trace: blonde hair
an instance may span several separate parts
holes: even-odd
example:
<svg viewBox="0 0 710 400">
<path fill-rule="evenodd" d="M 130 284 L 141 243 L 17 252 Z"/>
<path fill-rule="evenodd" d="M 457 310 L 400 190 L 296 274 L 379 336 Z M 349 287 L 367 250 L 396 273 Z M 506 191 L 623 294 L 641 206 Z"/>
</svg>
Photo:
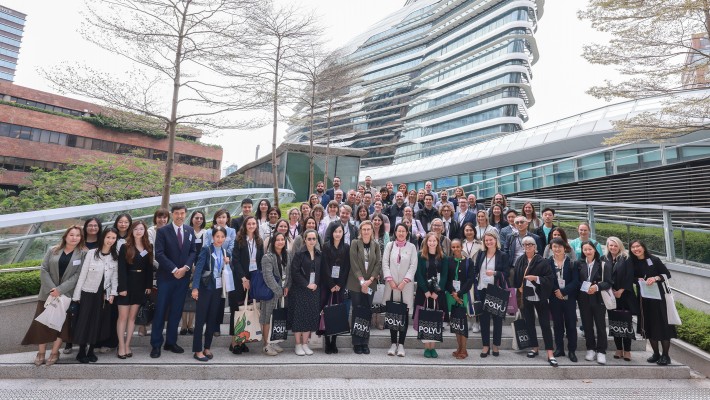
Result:
<svg viewBox="0 0 710 400">
<path fill-rule="evenodd" d="M 496 250 L 500 250 L 501 246 L 500 239 L 496 231 L 494 230 L 493 230 L 485 232 L 482 239 L 482 246 L 485 251 L 487 251 L 488 250 L 485 244 L 485 236 L 489 236 L 495 239 L 496 241 Z"/>
<path fill-rule="evenodd" d="M 615 236 L 612 236 L 607 238 L 607 243 L 610 241 L 614 242 L 619 248 L 620 249 L 620 253 L 619 254 L 627 258 L 628 254 L 623 243 L 619 238 Z M 607 248 L 607 255 L 611 254 L 610 253 Z"/>
</svg>

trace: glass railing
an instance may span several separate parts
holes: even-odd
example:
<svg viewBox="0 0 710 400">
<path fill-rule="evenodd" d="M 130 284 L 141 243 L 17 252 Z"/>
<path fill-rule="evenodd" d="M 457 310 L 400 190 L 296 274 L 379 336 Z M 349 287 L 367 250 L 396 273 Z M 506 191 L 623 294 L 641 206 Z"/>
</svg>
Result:
<svg viewBox="0 0 710 400">
<path fill-rule="evenodd" d="M 83 225 L 84 221 L 91 217 L 97 217 L 105 227 L 112 225 L 117 215 L 124 213 L 131 215 L 133 220 L 144 220 L 148 226 L 154 225 L 152 219 L 156 208 L 160 206 L 161 196 L 141 199 L 45 210 L 12 214 L 0 215 L 0 265 L 19 262 L 24 260 L 41 259 L 48 248 L 57 244 L 66 228 L 72 225 Z M 251 189 L 218 190 L 171 195 L 171 203 L 184 203 L 188 209 L 188 216 L 195 210 L 203 211 L 208 221 L 215 212 L 222 208 L 227 209 L 231 215 L 239 215 L 241 202 L 245 198 L 254 199 L 254 208 L 259 200 L 265 198 L 273 202 L 273 190 L 269 188 L 255 188 Z M 293 201 L 295 194 L 292 190 L 279 189 L 279 203 L 287 203 Z"/>
</svg>

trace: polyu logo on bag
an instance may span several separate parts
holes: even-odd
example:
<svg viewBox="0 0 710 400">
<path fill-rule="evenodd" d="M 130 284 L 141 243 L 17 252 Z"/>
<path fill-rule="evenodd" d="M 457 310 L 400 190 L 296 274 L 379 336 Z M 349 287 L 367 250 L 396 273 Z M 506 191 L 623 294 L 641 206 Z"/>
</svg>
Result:
<svg viewBox="0 0 710 400">
<path fill-rule="evenodd" d="M 367 332 L 369 332 L 370 329 L 369 326 L 364 325 L 356 322 L 354 325 L 354 329 L 358 331 Z"/>
<path fill-rule="evenodd" d="M 385 322 L 391 326 L 398 327 L 403 327 L 404 325 L 404 321 L 402 320 L 398 320 L 391 317 L 387 317 L 386 315 L 385 320 Z"/>
<path fill-rule="evenodd" d="M 529 336 L 526 334 L 520 334 L 522 335 L 518 335 L 518 341 L 522 343 L 522 342 L 526 342 L 529 341 Z"/>
<path fill-rule="evenodd" d="M 466 330 L 466 328 L 463 323 L 457 322 L 453 322 L 453 320 L 450 324 L 452 330 L 457 330 L 461 331 Z"/>
<path fill-rule="evenodd" d="M 610 321 L 609 326 L 609 330 L 614 333 L 623 334 L 633 335 L 634 333 L 633 329 L 629 329 L 626 325 L 620 325 L 618 324 L 614 321 Z"/>
<path fill-rule="evenodd" d="M 433 323 L 429 324 L 431 323 L 420 322 L 419 329 L 418 331 L 421 332 L 428 334 L 435 334 L 437 335 L 442 334 L 442 329 L 440 325 Z"/>
<path fill-rule="evenodd" d="M 487 306 L 495 310 L 497 310 L 501 312 L 505 312 L 507 308 L 503 306 L 501 302 L 496 302 L 489 298 L 484 299 L 484 306 Z"/>
<path fill-rule="evenodd" d="M 286 331 L 286 327 L 284 326 L 274 326 L 273 328 L 273 332 L 276 333 L 285 333 Z"/>
</svg>

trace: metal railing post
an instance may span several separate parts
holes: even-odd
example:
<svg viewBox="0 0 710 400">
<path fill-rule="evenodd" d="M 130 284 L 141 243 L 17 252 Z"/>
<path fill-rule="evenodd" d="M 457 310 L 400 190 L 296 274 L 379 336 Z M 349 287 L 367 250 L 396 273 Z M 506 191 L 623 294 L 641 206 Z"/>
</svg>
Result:
<svg viewBox="0 0 710 400">
<path fill-rule="evenodd" d="M 674 262 L 676 261 L 675 250 L 674 238 L 671 214 L 669 210 L 663 210 L 663 222 L 664 236 L 666 248 L 666 256 L 669 261 Z"/>
<path fill-rule="evenodd" d="M 590 238 L 596 240 L 596 231 L 595 222 L 594 207 L 588 204 L 587 209 L 587 216 L 589 225 L 590 233 Z"/>
</svg>

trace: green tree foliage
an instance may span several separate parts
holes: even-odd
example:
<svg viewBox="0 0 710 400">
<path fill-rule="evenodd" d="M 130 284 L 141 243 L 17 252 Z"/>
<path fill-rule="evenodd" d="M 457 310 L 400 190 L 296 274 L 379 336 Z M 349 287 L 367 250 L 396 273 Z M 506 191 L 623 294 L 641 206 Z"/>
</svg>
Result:
<svg viewBox="0 0 710 400">
<path fill-rule="evenodd" d="M 614 98 L 636 99 L 651 96 L 668 96 L 660 112 L 643 112 L 632 118 L 614 124 L 621 133 L 606 141 L 608 145 L 648 139 L 659 140 L 676 137 L 710 127 L 707 118 L 710 113 L 710 97 L 699 92 L 689 96 L 687 89 L 706 87 L 710 72 L 710 54 L 692 46 L 693 35 L 698 34 L 707 38 L 710 33 L 710 1 L 703 0 L 589 0 L 587 8 L 579 12 L 579 18 L 591 22 L 592 27 L 611 36 L 608 43 L 598 43 L 584 46 L 583 58 L 593 64 L 614 66 L 626 79 L 620 83 L 605 80 L 604 84 L 590 88 L 588 93 L 595 97 L 610 100 Z"/>
</svg>

